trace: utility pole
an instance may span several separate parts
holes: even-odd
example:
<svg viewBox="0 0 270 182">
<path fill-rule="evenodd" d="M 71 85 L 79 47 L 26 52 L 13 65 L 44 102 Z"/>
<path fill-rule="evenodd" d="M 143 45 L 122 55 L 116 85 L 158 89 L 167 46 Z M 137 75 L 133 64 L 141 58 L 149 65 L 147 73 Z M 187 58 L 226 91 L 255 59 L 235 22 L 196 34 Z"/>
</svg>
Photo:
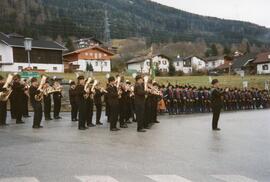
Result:
<svg viewBox="0 0 270 182">
<path fill-rule="evenodd" d="M 111 34 L 109 20 L 108 16 L 108 12 L 109 11 L 105 10 L 104 25 L 104 42 L 108 45 L 106 46 L 111 47 Z"/>
</svg>

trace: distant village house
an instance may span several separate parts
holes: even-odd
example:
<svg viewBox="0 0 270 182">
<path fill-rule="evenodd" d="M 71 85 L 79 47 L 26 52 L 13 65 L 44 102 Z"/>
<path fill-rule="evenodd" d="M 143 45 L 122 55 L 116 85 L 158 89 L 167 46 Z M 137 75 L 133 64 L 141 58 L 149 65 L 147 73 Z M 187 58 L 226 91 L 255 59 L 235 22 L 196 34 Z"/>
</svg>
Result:
<svg viewBox="0 0 270 182">
<path fill-rule="evenodd" d="M 194 72 L 195 71 L 204 71 L 206 68 L 206 62 L 202 59 L 198 57 L 194 56 L 190 56 L 185 58 L 182 58 L 182 57 L 178 55 L 176 60 L 174 61 L 174 65 L 176 69 L 176 71 L 181 71 L 185 74 L 190 74 Z"/>
<path fill-rule="evenodd" d="M 75 51 L 65 54 L 64 55 L 65 68 L 65 72 L 80 71 L 87 71 L 87 66 L 91 64 L 92 67 L 94 72 L 111 72 L 111 60 L 113 55 L 114 57 L 114 53 L 113 53 L 108 50 L 98 46 L 94 46 L 92 47 L 88 47 L 83 49 L 79 49 Z"/>
<path fill-rule="evenodd" d="M 24 37 L 16 34 L 8 34 L 0 33 L 0 71 L 7 72 L 18 72 L 29 67 L 28 60 L 27 52 L 25 51 L 24 42 Z M 62 56 L 63 51 L 67 49 L 56 42 L 51 41 L 33 40 L 32 43 L 32 49 L 30 52 L 30 63 L 31 61 L 30 67 L 35 70 L 42 70 L 48 72 L 63 72 L 64 68 Z"/>
</svg>

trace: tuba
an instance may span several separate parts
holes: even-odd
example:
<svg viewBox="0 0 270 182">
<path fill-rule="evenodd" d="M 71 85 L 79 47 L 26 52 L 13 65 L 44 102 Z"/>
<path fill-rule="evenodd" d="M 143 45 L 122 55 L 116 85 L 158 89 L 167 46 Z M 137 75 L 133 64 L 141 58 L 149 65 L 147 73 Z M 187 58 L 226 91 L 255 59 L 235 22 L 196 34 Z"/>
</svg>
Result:
<svg viewBox="0 0 270 182">
<path fill-rule="evenodd" d="M 0 101 L 7 101 L 12 92 L 12 90 L 11 86 L 10 86 L 13 80 L 13 77 L 15 77 L 11 74 L 9 74 L 5 83 L 3 87 L 3 88 L 7 90 L 4 90 L 6 91 L 0 92 Z"/>
<path fill-rule="evenodd" d="M 37 90 L 38 90 L 41 92 L 37 95 L 35 95 L 35 100 L 37 101 L 41 101 L 43 98 L 44 92 L 43 87 L 46 82 L 47 78 L 46 76 L 42 76 L 40 83 L 40 84 Z"/>
</svg>

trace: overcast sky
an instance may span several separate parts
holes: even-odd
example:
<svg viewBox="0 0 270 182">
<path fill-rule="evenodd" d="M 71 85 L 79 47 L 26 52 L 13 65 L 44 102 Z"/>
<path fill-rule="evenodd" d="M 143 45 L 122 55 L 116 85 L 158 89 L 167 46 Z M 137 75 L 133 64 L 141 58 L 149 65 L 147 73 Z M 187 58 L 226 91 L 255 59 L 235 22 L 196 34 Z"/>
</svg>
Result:
<svg viewBox="0 0 270 182">
<path fill-rule="evenodd" d="M 247 21 L 268 27 L 270 29 L 270 0 L 152 0 L 160 3 L 190 12 L 202 15 L 212 16 L 227 19 L 231 19 Z"/>
</svg>

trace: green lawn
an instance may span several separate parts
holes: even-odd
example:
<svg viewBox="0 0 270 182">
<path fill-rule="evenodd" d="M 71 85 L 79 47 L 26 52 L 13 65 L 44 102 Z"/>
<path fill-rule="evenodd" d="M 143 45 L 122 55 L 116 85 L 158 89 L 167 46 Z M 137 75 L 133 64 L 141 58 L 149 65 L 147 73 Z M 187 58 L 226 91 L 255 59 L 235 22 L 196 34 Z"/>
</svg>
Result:
<svg viewBox="0 0 270 182">
<path fill-rule="evenodd" d="M 212 79 L 216 78 L 220 80 L 221 86 L 226 87 L 242 87 L 243 85 L 243 81 L 248 81 L 249 87 L 257 87 L 261 89 L 264 88 L 264 84 L 266 80 L 270 81 L 270 75 L 260 76 L 245 76 L 243 79 L 239 76 L 231 76 L 225 75 L 227 76 L 212 76 Z M 196 86 L 210 86 L 209 80 L 209 76 L 178 76 L 176 77 L 157 77 L 156 79 L 159 83 L 166 84 L 170 82 L 170 83 L 175 84 L 188 84 Z M 76 75 L 73 73 L 47 73 L 50 77 L 56 76 L 64 78 L 66 80 L 76 80 Z M 99 80 L 101 81 L 104 86 L 106 82 L 106 74 L 102 73 L 94 73 L 93 75 L 95 79 Z M 134 81 L 134 80 L 131 75 L 124 77 L 129 80 Z M 4 76 L 8 73 L 0 73 L 0 75 Z M 118 73 L 109 73 L 114 76 Z"/>
</svg>

